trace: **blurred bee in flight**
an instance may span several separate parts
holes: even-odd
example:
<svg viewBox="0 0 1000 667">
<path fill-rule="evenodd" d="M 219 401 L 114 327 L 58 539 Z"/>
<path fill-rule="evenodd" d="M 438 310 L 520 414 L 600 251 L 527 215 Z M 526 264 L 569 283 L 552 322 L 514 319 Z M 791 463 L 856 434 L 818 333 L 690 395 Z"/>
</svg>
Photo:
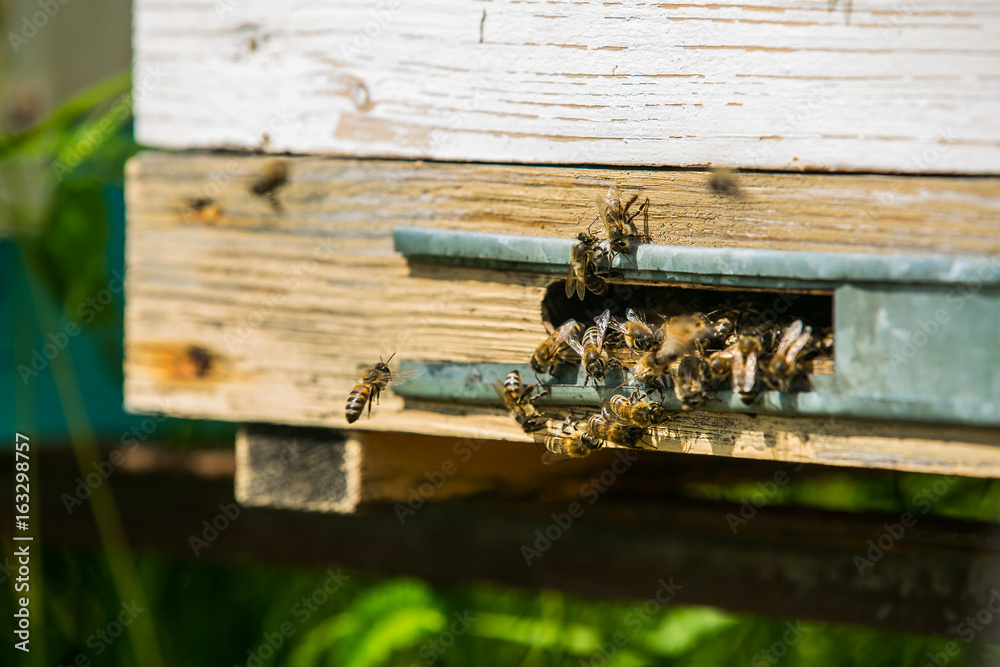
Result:
<svg viewBox="0 0 1000 667">
<path fill-rule="evenodd" d="M 259 174 L 250 185 L 249 190 L 251 194 L 267 199 L 277 213 L 282 212 L 282 206 L 277 197 L 277 190 L 286 184 L 288 179 L 288 166 L 285 160 L 271 160 L 266 163 Z"/>
<path fill-rule="evenodd" d="M 394 357 L 395 353 L 384 362 L 380 359 L 379 363 L 364 371 L 360 379 L 360 383 L 353 388 L 347 399 L 346 408 L 346 418 L 348 423 L 354 423 L 360 417 L 366 406 L 370 417 L 371 405 L 373 401 L 378 404 L 380 394 L 388 385 L 392 379 L 392 374 L 387 364 Z"/>
</svg>

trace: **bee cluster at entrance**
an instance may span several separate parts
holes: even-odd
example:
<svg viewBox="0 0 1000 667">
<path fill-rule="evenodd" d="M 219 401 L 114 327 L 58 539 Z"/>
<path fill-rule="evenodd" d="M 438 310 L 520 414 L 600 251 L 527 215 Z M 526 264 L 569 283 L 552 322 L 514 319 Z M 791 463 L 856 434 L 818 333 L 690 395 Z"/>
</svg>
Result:
<svg viewBox="0 0 1000 667">
<path fill-rule="evenodd" d="M 632 252 L 629 238 L 650 238 L 639 234 L 632 221 L 640 214 L 648 215 L 649 199 L 629 212 L 638 195 L 623 203 L 615 186 L 597 200 L 599 216 L 608 235 L 606 244 L 587 232 L 573 248 L 565 284 L 552 287 L 543 306 L 555 329 L 535 350 L 529 364 L 539 381 L 526 386 L 519 371 L 512 371 L 503 383 L 495 381 L 495 389 L 512 417 L 545 448 L 543 463 L 583 457 L 607 444 L 642 449 L 650 429 L 669 420 L 678 411 L 692 411 L 715 399 L 713 393 L 729 390 L 751 405 L 765 389 L 788 393 L 810 388 L 807 376 L 819 364 L 833 363 L 833 332 L 828 298 L 796 293 L 732 292 L 672 287 L 651 287 L 615 282 L 611 274 L 600 269 L 601 258 Z M 549 393 L 551 384 L 542 378 L 563 365 L 581 365 L 586 373 L 584 382 L 616 389 L 632 387 L 629 395 L 613 395 L 591 414 L 579 417 L 542 413 L 534 402 Z M 612 388 L 605 379 L 611 369 L 625 373 L 625 381 Z M 675 399 L 668 408 L 663 399 L 671 395 Z M 567 299 L 554 298 L 561 291 Z"/>
</svg>

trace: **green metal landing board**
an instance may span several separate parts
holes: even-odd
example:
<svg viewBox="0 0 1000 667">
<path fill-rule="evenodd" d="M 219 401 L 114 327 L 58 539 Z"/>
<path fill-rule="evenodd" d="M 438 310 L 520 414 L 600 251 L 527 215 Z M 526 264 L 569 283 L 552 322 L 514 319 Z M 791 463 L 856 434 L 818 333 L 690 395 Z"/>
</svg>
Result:
<svg viewBox="0 0 1000 667">
<path fill-rule="evenodd" d="M 720 392 L 702 410 L 820 416 L 844 416 L 1000 426 L 1000 256 L 950 257 L 853 253 L 817 253 L 725 248 L 704 248 L 638 245 L 630 260 L 618 256 L 611 267 L 625 279 L 733 288 L 830 290 L 833 295 L 836 372 L 834 376 L 810 376 L 813 390 L 795 393 L 762 392 L 757 401 L 747 406 L 730 392 Z M 574 240 L 400 227 L 394 231 L 395 249 L 412 261 L 557 274 L 565 274 Z M 406 399 L 499 403 L 491 384 L 515 367 L 527 378 L 534 377 L 526 365 L 407 363 L 403 367 L 418 372 L 416 379 L 393 386 Z M 626 376 L 610 372 L 603 386 L 583 388 L 583 370 L 575 367 L 552 379 L 552 396 L 542 400 L 563 405 L 593 406 L 607 398 Z M 678 407 L 672 394 L 664 398 L 665 406 Z M 632 388 L 625 386 L 615 393 L 628 394 Z"/>
</svg>

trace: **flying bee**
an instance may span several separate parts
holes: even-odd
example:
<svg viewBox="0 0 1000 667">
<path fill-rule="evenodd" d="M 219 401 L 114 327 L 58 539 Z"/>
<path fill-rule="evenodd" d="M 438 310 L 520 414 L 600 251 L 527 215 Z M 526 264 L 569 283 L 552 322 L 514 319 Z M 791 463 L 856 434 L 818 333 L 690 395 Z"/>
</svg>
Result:
<svg viewBox="0 0 1000 667">
<path fill-rule="evenodd" d="M 584 327 L 572 319 L 565 322 L 537 347 L 530 361 L 530 365 L 533 371 L 540 374 L 548 373 L 558 363 L 571 360 L 573 356 L 572 348 L 567 345 L 566 340 L 577 338 Z"/>
<path fill-rule="evenodd" d="M 756 395 L 758 356 L 764 347 L 759 335 L 755 332 L 742 332 L 732 346 L 727 350 L 731 352 L 731 390 L 739 395 L 744 402 L 750 402 Z"/>
<path fill-rule="evenodd" d="M 732 169 L 726 168 L 712 168 L 708 183 L 709 189 L 716 194 L 722 194 L 737 197 L 741 195 L 741 191 L 738 184 L 736 176 Z"/>
<path fill-rule="evenodd" d="M 610 310 L 605 310 L 595 321 L 595 325 L 587 329 L 581 339 L 574 335 L 566 336 L 563 340 L 579 355 L 587 375 L 584 386 L 593 378 L 598 381 L 603 378 L 611 361 L 603 348 L 605 335 L 610 317 Z"/>
<path fill-rule="evenodd" d="M 703 404 L 710 396 L 704 391 L 702 383 L 703 375 L 701 358 L 697 355 L 692 354 L 683 357 L 671 367 L 670 372 L 673 382 L 675 396 L 681 403 L 681 408 L 686 411 L 694 409 Z"/>
<path fill-rule="evenodd" d="M 498 379 L 494 381 L 493 386 L 508 412 L 522 428 L 526 434 L 544 429 L 546 425 L 546 418 L 533 406 L 533 401 L 542 396 L 545 392 L 532 396 L 539 386 L 537 383 L 524 387 L 521 375 L 518 370 L 512 370 L 502 384 Z"/>
<path fill-rule="evenodd" d="M 613 252 L 621 254 L 630 252 L 628 240 L 629 236 L 641 236 L 633 222 L 638 215 L 644 213 L 648 216 L 649 199 L 648 198 L 633 212 L 629 214 L 629 209 L 638 199 L 639 195 L 635 194 L 623 205 L 617 186 L 612 185 L 605 196 L 598 195 L 596 199 L 599 214 L 599 218 L 603 223 L 607 231 L 610 248 Z M 644 232 L 644 238 L 648 238 L 648 218 Z"/>
<path fill-rule="evenodd" d="M 269 201 L 276 212 L 280 212 L 282 207 L 277 197 L 277 190 L 287 183 L 288 175 L 288 166 L 285 160 L 271 160 L 265 164 L 262 170 L 251 184 L 249 190 L 252 194 L 265 198 Z"/>
<path fill-rule="evenodd" d="M 800 370 L 800 356 L 812 340 L 812 327 L 803 327 L 802 320 L 795 320 L 784 333 L 773 356 L 767 366 L 769 378 L 782 391 L 788 391 L 791 380 Z"/>
<path fill-rule="evenodd" d="M 346 411 L 346 418 L 348 423 L 355 423 L 367 404 L 368 416 L 370 418 L 371 405 L 373 401 L 378 404 L 380 394 L 388 385 L 393 377 L 387 363 L 395 356 L 395 352 L 389 359 L 383 362 L 381 358 L 378 364 L 364 371 L 358 384 L 352 390 L 347 398 Z"/>
<path fill-rule="evenodd" d="M 535 433 L 535 440 L 545 445 L 546 450 L 542 455 L 542 463 L 549 465 L 574 458 L 584 458 L 602 446 L 601 442 L 593 439 L 587 433 L 579 432 L 573 435 L 567 434 L 565 428 L 563 434 Z"/>
<path fill-rule="evenodd" d="M 588 290 L 594 294 L 599 295 L 607 292 L 607 283 L 604 278 L 597 274 L 596 262 L 599 257 L 598 240 L 596 236 L 581 232 L 578 236 L 579 242 L 572 247 L 571 258 L 565 286 L 566 296 L 571 298 L 574 294 L 582 300 Z"/>
<path fill-rule="evenodd" d="M 621 421 L 643 428 L 661 424 L 669 419 L 669 412 L 661 405 L 657 403 L 652 403 L 639 398 L 638 393 L 634 393 L 630 398 L 619 395 L 613 395 L 607 405 L 609 411 Z"/>
<path fill-rule="evenodd" d="M 678 359 L 699 349 L 699 340 L 703 335 L 705 324 L 693 316 L 677 316 L 664 323 L 657 333 L 659 344 L 653 351 L 656 363 L 660 367 L 664 368 L 668 367 Z"/>
<path fill-rule="evenodd" d="M 633 448 L 637 447 L 641 439 L 646 433 L 647 429 L 624 422 L 606 410 L 599 413 L 592 415 L 584 422 L 583 429 L 584 433 L 594 440 L 602 444 L 608 443 Z"/>
<path fill-rule="evenodd" d="M 624 336 L 627 346 L 634 351 L 648 351 L 656 345 L 657 341 L 653 331 L 637 312 L 630 307 L 627 311 L 625 321 L 611 320 L 609 326 L 618 331 Z"/>
</svg>

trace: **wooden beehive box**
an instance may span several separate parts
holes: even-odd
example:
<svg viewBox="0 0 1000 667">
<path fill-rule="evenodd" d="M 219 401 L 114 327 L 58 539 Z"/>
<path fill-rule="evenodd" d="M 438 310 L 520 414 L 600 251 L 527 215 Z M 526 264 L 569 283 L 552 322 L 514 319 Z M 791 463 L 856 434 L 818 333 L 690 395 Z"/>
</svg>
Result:
<svg viewBox="0 0 1000 667">
<path fill-rule="evenodd" d="M 649 198 L 651 244 L 716 252 L 777 251 L 882 262 L 884 288 L 964 299 L 977 327 L 950 305 L 953 324 L 921 349 L 922 366 L 889 362 L 920 330 L 883 327 L 861 336 L 847 321 L 838 353 L 874 346 L 882 357 L 839 357 L 833 381 L 854 386 L 854 409 L 719 408 L 680 414 L 652 438 L 660 451 L 982 476 L 1000 476 L 1000 357 L 996 351 L 1000 274 L 1000 51 L 1000 11 L 988 1 L 899 7 L 878 3 L 789 2 L 667 5 L 481 2 L 315 3 L 290 10 L 257 0 L 231 5 L 204 0 L 181 4 L 136 2 L 136 131 L 147 150 L 129 164 L 125 391 L 128 409 L 248 423 L 345 429 L 344 402 L 360 371 L 383 356 L 417 369 L 452 365 L 469 371 L 470 383 L 490 386 L 478 369 L 523 365 L 548 332 L 541 303 L 557 276 L 550 271 L 486 262 L 451 263 L 397 252 L 392 232 L 401 228 L 572 239 L 594 220 L 594 198 L 612 185 Z M 384 393 L 372 417 L 351 425 L 354 432 L 408 433 L 480 441 L 532 442 L 494 401 L 404 391 Z M 417 440 L 359 435 L 333 457 L 345 474 L 332 498 L 285 502 L 292 506 L 349 511 L 363 500 L 404 497 L 409 478 L 397 452 L 379 455 L 375 439 L 402 447 L 422 466 Z M 514 446 L 501 458 L 525 477 L 513 485 L 532 493 L 572 474 L 541 470 L 534 450 Z M 274 201 L 249 193 L 272 154 L 282 154 L 290 175 Z M 254 502 L 252 432 L 241 443 L 241 497 Z M 740 168 L 736 195 L 711 190 L 709 167 Z M 880 402 L 881 381 L 905 388 L 892 398 L 907 408 L 866 411 L 857 407 Z M 818 292 L 855 287 L 860 273 L 847 273 Z M 368 479 L 391 479 L 399 483 L 369 492 Z M 920 277 L 924 260 L 934 263 L 933 278 Z M 882 309 L 881 302 L 855 302 L 856 309 Z M 975 367 L 975 383 L 955 378 Z"/>
</svg>

